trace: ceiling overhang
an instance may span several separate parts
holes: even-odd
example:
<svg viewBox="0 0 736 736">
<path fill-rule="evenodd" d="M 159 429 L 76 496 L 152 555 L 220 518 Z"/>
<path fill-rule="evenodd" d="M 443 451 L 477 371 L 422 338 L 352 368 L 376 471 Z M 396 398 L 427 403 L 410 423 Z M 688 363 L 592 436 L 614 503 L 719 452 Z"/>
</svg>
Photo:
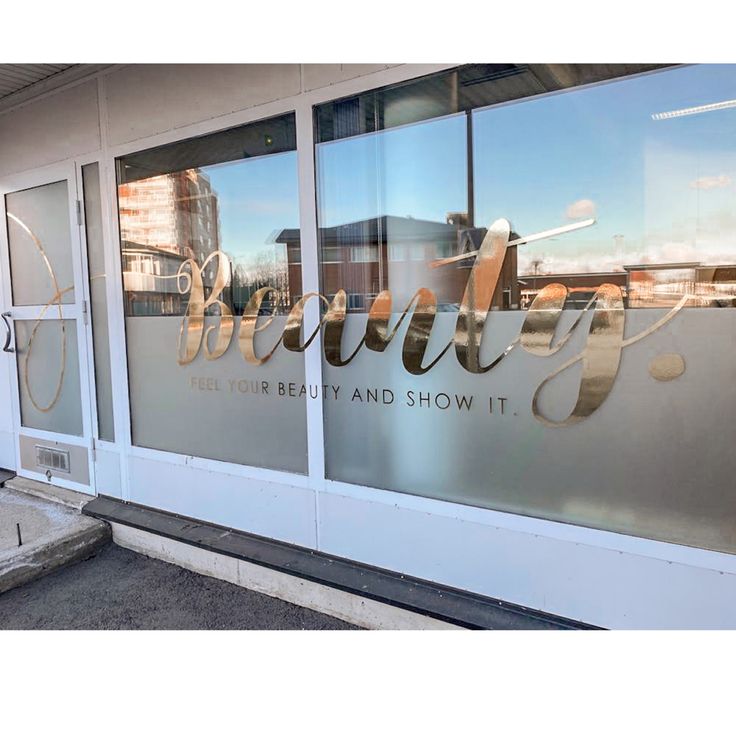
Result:
<svg viewBox="0 0 736 736">
<path fill-rule="evenodd" d="M 0 64 L 0 112 L 20 104 L 40 95 L 93 74 L 109 66 L 104 64 Z"/>
</svg>

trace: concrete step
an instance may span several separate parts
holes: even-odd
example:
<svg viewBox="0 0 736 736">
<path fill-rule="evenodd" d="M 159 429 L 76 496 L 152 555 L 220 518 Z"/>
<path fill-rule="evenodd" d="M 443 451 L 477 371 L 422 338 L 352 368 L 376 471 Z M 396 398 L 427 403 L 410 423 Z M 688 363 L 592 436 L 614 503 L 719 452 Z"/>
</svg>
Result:
<svg viewBox="0 0 736 736">
<path fill-rule="evenodd" d="M 10 482 L 0 489 L 0 593 L 40 577 L 61 567 L 87 558 L 111 539 L 110 527 L 105 523 L 82 515 L 71 503 L 74 499 L 67 497 L 67 503 L 53 501 L 10 488 Z"/>
<path fill-rule="evenodd" d="M 4 482 L 4 488 L 62 505 L 80 511 L 85 504 L 94 499 L 94 496 L 58 487 L 53 485 L 14 476 Z"/>
</svg>

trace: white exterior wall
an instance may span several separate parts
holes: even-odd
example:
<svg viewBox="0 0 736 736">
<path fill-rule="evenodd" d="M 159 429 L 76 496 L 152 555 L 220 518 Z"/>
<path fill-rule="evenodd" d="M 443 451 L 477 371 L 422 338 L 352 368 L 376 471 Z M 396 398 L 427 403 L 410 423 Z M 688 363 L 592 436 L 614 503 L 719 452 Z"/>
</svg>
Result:
<svg viewBox="0 0 736 736">
<path fill-rule="evenodd" d="M 309 402 L 310 477 L 296 476 L 131 447 L 113 164 L 114 156 L 296 110 L 299 142 L 300 202 L 305 290 L 318 279 L 311 130 L 313 104 L 431 72 L 449 65 L 319 65 L 143 66 L 113 67 L 0 113 L 0 178 L 68 159 L 80 164 L 100 159 L 106 183 L 108 302 L 112 348 L 116 443 L 99 443 L 97 454 L 98 492 L 280 539 L 601 626 L 629 628 L 719 628 L 736 626 L 736 557 L 562 524 L 324 480 L 324 456 L 317 440 L 323 424 L 320 404 Z M 9 387 L 10 356 L 0 352 L 0 466 L 10 467 L 14 459 Z M 319 383 L 320 351 L 317 344 L 306 355 L 307 382 Z"/>
<path fill-rule="evenodd" d="M 54 92 L 41 99 L 0 115 L 0 177 L 40 167 L 98 150 L 101 145 L 98 98 L 98 85 L 94 79 L 75 85 L 67 90 Z"/>
<path fill-rule="evenodd" d="M 363 64 L 263 65 L 162 65 L 132 65 L 106 70 L 85 81 L 76 82 L 5 111 L 0 108 L 0 177 L 94 152 L 106 145 L 113 147 L 275 101 L 296 97 L 300 94 L 382 71 L 396 65 Z"/>
</svg>

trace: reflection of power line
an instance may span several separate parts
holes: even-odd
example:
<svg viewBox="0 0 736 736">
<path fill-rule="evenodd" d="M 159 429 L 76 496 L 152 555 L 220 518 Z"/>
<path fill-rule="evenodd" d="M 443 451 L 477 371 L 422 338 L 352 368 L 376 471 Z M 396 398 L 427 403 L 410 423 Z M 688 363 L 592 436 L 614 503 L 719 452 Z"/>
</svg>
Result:
<svg viewBox="0 0 736 736">
<path fill-rule="evenodd" d="M 546 239 L 550 239 L 554 236 L 571 232 L 594 225 L 596 221 L 594 217 L 586 220 L 560 227 L 554 228 L 529 235 L 518 237 L 508 241 L 508 246 L 514 246 Z M 437 259 L 429 263 L 429 268 L 435 268 L 466 259 L 476 257 L 480 251 L 475 250 L 456 255 L 448 258 Z"/>
</svg>

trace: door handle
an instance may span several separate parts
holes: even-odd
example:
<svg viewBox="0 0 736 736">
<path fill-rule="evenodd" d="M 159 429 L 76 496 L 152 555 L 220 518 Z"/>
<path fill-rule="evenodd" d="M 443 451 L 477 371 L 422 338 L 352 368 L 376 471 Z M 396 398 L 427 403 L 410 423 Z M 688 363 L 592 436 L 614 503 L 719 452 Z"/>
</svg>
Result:
<svg viewBox="0 0 736 736">
<path fill-rule="evenodd" d="M 6 328 L 6 336 L 5 343 L 2 349 L 4 352 L 11 353 L 15 352 L 15 349 L 10 345 L 12 338 L 12 329 L 8 317 L 11 317 L 11 312 L 6 312 L 1 314 L 0 315 L 1 316 Z"/>
</svg>

